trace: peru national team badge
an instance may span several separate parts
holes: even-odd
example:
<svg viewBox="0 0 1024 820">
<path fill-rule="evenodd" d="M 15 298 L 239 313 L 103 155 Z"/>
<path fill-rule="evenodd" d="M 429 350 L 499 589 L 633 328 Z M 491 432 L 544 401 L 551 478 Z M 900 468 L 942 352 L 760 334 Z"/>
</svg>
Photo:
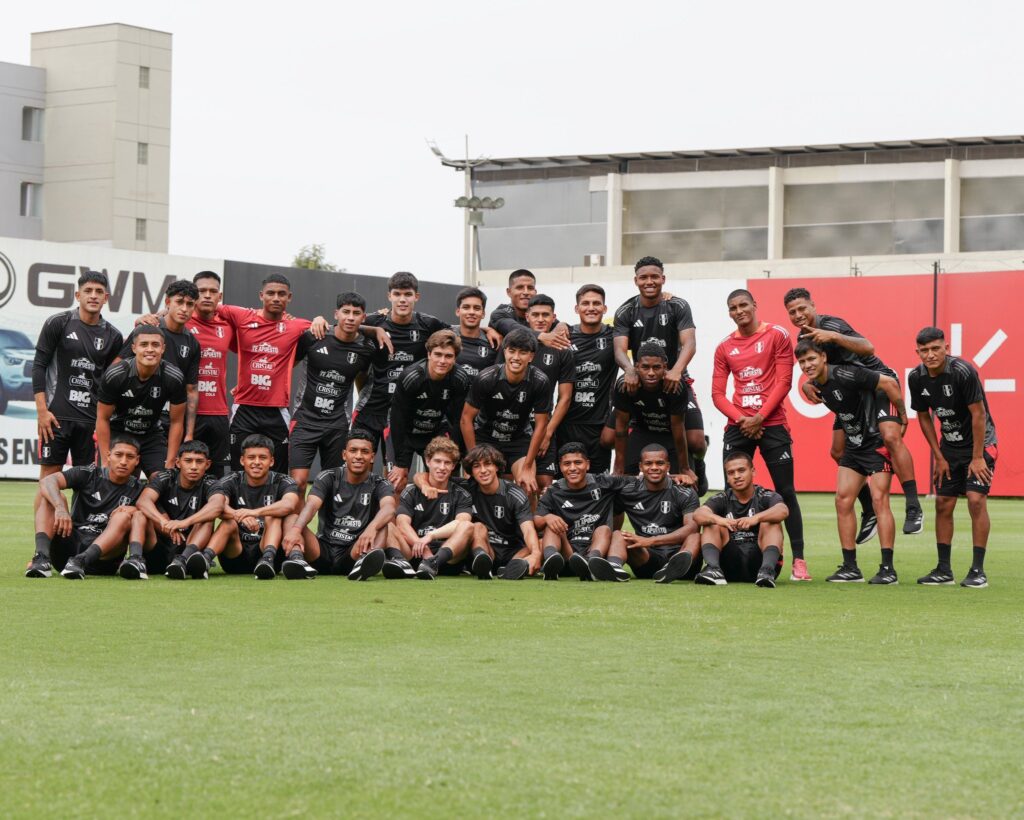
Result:
<svg viewBox="0 0 1024 820">
<path fill-rule="evenodd" d="M 448 515 L 450 508 L 450 503 L 446 502 L 442 502 L 439 506 L 442 515 Z"/>
<path fill-rule="evenodd" d="M 952 385 L 946 384 L 943 387 L 943 392 L 946 397 L 952 397 L 953 393 L 953 389 Z"/>
<path fill-rule="evenodd" d="M 543 363 L 549 366 L 553 363 L 554 359 L 553 354 L 547 353 L 543 356 Z"/>
<path fill-rule="evenodd" d="M 93 338 L 95 350 L 99 351 L 103 350 L 105 344 L 105 340 L 99 337 Z"/>
<path fill-rule="evenodd" d="M 480 357 L 487 357 L 488 353 L 488 348 L 483 346 L 478 348 L 478 352 Z"/>
<path fill-rule="evenodd" d="M 370 501 L 370 493 L 364 493 L 360 495 L 359 500 L 360 505 L 364 506 L 368 506 Z"/>
<path fill-rule="evenodd" d="M 662 501 L 660 505 L 661 512 L 664 514 L 669 514 L 671 511 L 671 506 L 670 502 L 666 501 Z"/>
<path fill-rule="evenodd" d="M 669 318 L 667 314 L 662 314 L 658 316 L 659 320 L 659 324 L 663 326 L 667 326 Z"/>
<path fill-rule="evenodd" d="M 159 398 L 161 394 L 161 386 L 153 386 L 150 390 L 151 397 L 155 399 Z"/>
<path fill-rule="evenodd" d="M 184 345 L 179 345 L 179 353 L 182 358 L 187 358 L 189 355 L 189 350 L 188 346 Z"/>
<path fill-rule="evenodd" d="M 601 500 L 601 488 L 596 488 L 591 491 L 591 495 L 594 500 Z"/>
<path fill-rule="evenodd" d="M 607 340 L 603 338 L 597 340 L 597 346 L 599 350 L 605 350 L 607 347 Z"/>
<path fill-rule="evenodd" d="M 357 360 L 357 354 L 354 352 L 349 352 L 347 355 L 347 362 L 350 364 L 354 364 Z"/>
<path fill-rule="evenodd" d="M 418 342 L 419 338 L 419 330 L 410 330 L 410 339 L 414 342 Z"/>
<path fill-rule="evenodd" d="M 495 518 L 500 519 L 504 517 L 504 513 L 505 511 L 504 507 L 499 505 L 495 505 L 493 509 L 494 509 Z"/>
<path fill-rule="evenodd" d="M 279 333 L 283 333 L 285 332 L 286 324 L 285 322 L 279 322 L 278 325 L 278 331 Z"/>
<path fill-rule="evenodd" d="M 217 326 L 215 329 L 216 335 L 220 338 L 224 338 L 224 330 L 222 326 Z"/>
</svg>

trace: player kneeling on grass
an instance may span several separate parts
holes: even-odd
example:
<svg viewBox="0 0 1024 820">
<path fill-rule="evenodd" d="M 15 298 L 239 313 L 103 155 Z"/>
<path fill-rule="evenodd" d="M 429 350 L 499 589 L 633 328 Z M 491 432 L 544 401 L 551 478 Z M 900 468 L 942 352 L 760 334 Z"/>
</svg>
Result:
<svg viewBox="0 0 1024 820">
<path fill-rule="evenodd" d="M 702 554 L 706 567 L 694 577 L 697 584 L 724 585 L 730 582 L 754 582 L 758 587 L 773 588 L 782 566 L 783 522 L 789 514 L 788 508 L 779 494 L 754 483 L 754 466 L 750 455 L 743 451 L 734 451 L 726 456 L 723 464 L 728 489 L 707 500 L 694 514 L 694 521 L 701 526 Z"/>
<path fill-rule="evenodd" d="M 616 492 L 628 482 L 624 477 L 589 473 L 590 464 L 586 446 L 579 442 L 569 442 L 558 450 L 558 463 L 563 477 L 549 487 L 539 501 L 533 524 L 542 531 L 543 562 L 541 568 L 545 580 L 556 580 L 566 568 L 581 580 L 629 581 L 629 575 L 623 568 L 627 549 L 621 542 L 613 545 L 610 521 Z"/>
<path fill-rule="evenodd" d="M 344 465 L 320 473 L 313 483 L 304 507 L 285 534 L 283 548 L 287 557 L 283 567 L 286 578 L 307 577 L 297 572 L 307 562 L 317 571 L 327 574 L 345 574 L 353 581 L 366 580 L 380 572 L 385 560 L 385 549 L 388 524 L 394 519 L 396 506 L 393 487 L 386 479 L 371 472 L 375 457 L 374 434 L 356 429 L 348 435 L 343 452 Z M 318 515 L 319 527 L 315 536 L 307 527 L 314 517 Z"/>
<path fill-rule="evenodd" d="M 628 555 L 627 560 L 636 577 L 667 583 L 690 576 L 699 567 L 700 541 L 698 528 L 693 519 L 693 514 L 700 504 L 695 491 L 674 482 L 669 474 L 669 453 L 662 444 L 649 444 L 640 453 L 641 477 L 628 479 L 626 484 L 617 492 L 616 511 L 625 511 L 635 532 L 615 531 L 612 536 L 613 552 L 619 555 L 624 548 Z"/>
<path fill-rule="evenodd" d="M 209 550 L 219 558 L 222 569 L 229 574 L 253 573 L 258 580 L 270 580 L 276 576 L 275 559 L 283 534 L 285 519 L 297 512 L 301 502 L 297 483 L 288 475 L 270 470 L 274 463 L 274 442 L 260 434 L 251 434 L 242 441 L 240 461 L 243 469 L 229 474 L 217 483 L 211 493 L 210 504 L 222 521 L 210 539 Z M 292 571 L 297 575 L 315 576 L 316 572 L 303 561 Z"/>
<path fill-rule="evenodd" d="M 35 552 L 25 577 L 50 577 L 54 567 L 67 579 L 83 579 L 87 574 L 114 575 L 126 548 L 136 501 L 144 486 L 133 474 L 140 461 L 140 445 L 132 436 L 116 435 L 111 439 L 107 466 L 101 467 L 95 465 L 76 467 L 48 475 L 40 481 L 40 497 L 35 514 Z M 65 488 L 74 490 L 70 511 L 62 492 Z"/>
<path fill-rule="evenodd" d="M 857 524 L 853 506 L 865 483 L 869 486 L 878 530 L 882 558 L 878 573 L 868 583 L 879 585 L 895 584 L 899 581 L 893 565 L 895 522 L 890 505 L 890 490 L 893 464 L 878 428 L 878 419 L 886 417 L 887 409 L 878 407 L 877 393 L 881 391 L 896 410 L 904 432 L 907 424 L 906 411 L 898 382 L 894 378 L 858 365 L 831 365 L 823 348 L 810 339 L 803 339 L 797 344 L 795 355 L 803 372 L 819 391 L 823 403 L 834 412 L 845 436 L 845 446 L 839 460 L 835 501 L 840 542 L 843 553 L 843 564 L 826 580 L 830 582 L 862 582 L 864 578 L 857 564 L 856 553 Z"/>
<path fill-rule="evenodd" d="M 168 579 L 185 580 L 189 565 L 197 579 L 208 578 L 208 560 L 202 556 L 189 562 L 190 557 L 206 548 L 212 534 L 215 513 L 206 508 L 216 479 L 206 473 L 212 464 L 207 445 L 196 439 L 180 445 L 174 469 L 158 472 L 148 483 L 137 501 L 137 511 L 133 517 L 129 546 L 129 556 L 119 567 L 119 576 L 131 580 L 147 580 L 150 574 L 165 574 Z"/>
<path fill-rule="evenodd" d="M 439 574 L 458 575 L 473 534 L 471 497 L 466 490 L 450 482 L 451 475 L 457 465 L 460 453 L 458 446 L 446 437 L 435 437 L 426 447 L 424 452 L 429 486 L 439 492 L 432 500 L 413 483 L 402 492 L 398 506 L 396 522 L 391 529 L 387 560 L 384 565 L 384 577 L 395 579 L 414 577 L 431 581 Z"/>
</svg>

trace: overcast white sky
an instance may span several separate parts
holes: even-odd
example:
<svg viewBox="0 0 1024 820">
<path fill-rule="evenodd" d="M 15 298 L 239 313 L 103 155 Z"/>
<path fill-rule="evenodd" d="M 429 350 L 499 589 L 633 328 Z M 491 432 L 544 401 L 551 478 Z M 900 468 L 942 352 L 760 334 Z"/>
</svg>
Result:
<svg viewBox="0 0 1024 820">
<path fill-rule="evenodd" d="M 116 22 L 170 31 L 174 37 L 170 252 L 287 265 L 300 245 L 325 242 L 330 260 L 355 272 L 384 275 L 407 268 L 425 279 L 456 282 L 462 279 L 461 217 L 451 204 L 462 188 L 461 175 L 440 166 L 423 141 L 433 136 L 449 154 L 461 151 L 463 134 L 469 133 L 472 153 L 493 156 L 711 148 L 1022 133 L 1020 84 L 1024 73 L 1024 4 L 1005 2 L 702 2 L 541 2 L 329 3 L 120 2 L 5 3 L 0 31 L 0 61 L 29 63 L 32 31 Z"/>
</svg>

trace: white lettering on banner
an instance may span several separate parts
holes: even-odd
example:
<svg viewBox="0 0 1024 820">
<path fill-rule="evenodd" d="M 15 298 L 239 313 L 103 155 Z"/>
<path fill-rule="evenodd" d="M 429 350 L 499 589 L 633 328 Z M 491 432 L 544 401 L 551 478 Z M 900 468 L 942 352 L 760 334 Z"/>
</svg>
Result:
<svg viewBox="0 0 1024 820">
<path fill-rule="evenodd" d="M 822 418 L 830 413 L 829 409 L 823 404 L 812 404 L 804 396 L 801 389 L 801 381 L 802 373 L 798 364 L 794 363 L 793 368 L 793 380 L 791 389 L 789 393 L 789 398 L 793 409 L 805 417 L 813 419 Z"/>
</svg>

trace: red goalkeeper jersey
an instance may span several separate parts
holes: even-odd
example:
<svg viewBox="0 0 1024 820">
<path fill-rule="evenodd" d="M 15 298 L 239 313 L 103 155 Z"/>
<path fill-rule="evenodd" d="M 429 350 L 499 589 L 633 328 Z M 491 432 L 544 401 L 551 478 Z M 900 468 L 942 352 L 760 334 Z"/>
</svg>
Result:
<svg viewBox="0 0 1024 820">
<path fill-rule="evenodd" d="M 724 339 L 716 348 L 712 384 L 712 399 L 717 409 L 729 418 L 729 426 L 735 425 L 740 419 L 760 413 L 764 419 L 764 426 L 787 425 L 784 400 L 792 385 L 794 360 L 792 344 L 787 330 L 779 326 L 762 322 L 754 334 L 745 337 L 736 331 Z M 734 378 L 734 391 L 731 401 L 725 396 L 729 374 Z"/>
</svg>

